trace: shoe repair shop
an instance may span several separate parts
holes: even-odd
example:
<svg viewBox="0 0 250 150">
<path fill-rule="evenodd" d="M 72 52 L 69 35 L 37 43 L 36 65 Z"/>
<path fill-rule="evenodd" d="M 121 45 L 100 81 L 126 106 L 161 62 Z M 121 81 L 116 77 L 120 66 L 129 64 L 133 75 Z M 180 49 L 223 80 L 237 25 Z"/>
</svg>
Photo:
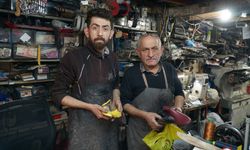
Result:
<svg viewBox="0 0 250 150">
<path fill-rule="evenodd" d="M 85 45 L 87 40 L 84 34 L 85 23 L 88 11 L 95 8 L 104 8 L 110 10 L 114 19 L 114 35 L 108 45 L 109 50 L 116 54 L 119 71 L 119 78 L 121 83 L 128 69 L 141 61 L 136 51 L 139 38 L 146 33 L 159 35 L 164 50 L 160 62 L 168 62 L 174 66 L 181 84 L 185 98 L 181 113 L 163 107 L 163 111 L 176 120 L 172 122 L 179 127 L 171 132 L 173 139 L 184 141 L 186 145 L 181 148 L 164 148 L 156 141 L 150 147 L 147 142 L 148 149 L 158 150 L 165 149 L 180 149 L 184 150 L 201 149 L 210 150 L 215 149 L 250 150 L 250 58 L 250 0 L 205 0 L 201 1 L 195 0 L 0 0 L 0 142 L 0 150 L 67 150 L 69 134 L 68 125 L 70 108 L 66 106 L 58 107 L 53 101 L 52 90 L 59 68 L 60 62 L 64 55 L 72 49 Z M 129 115 L 123 108 L 123 116 L 114 120 L 119 120 L 118 144 L 120 150 L 127 150 L 127 131 Z M 160 133 L 166 132 L 170 133 L 165 126 L 162 132 L 153 131 L 146 135 L 148 140 L 164 140 L 167 135 L 160 137 Z M 162 123 L 164 124 L 172 125 L 166 122 Z"/>
</svg>

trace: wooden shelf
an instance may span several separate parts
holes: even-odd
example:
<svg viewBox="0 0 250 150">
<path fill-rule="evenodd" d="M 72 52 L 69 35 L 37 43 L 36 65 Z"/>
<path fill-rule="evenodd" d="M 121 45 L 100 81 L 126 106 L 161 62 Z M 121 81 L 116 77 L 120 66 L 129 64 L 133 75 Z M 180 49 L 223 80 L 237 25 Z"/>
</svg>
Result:
<svg viewBox="0 0 250 150">
<path fill-rule="evenodd" d="M 151 33 L 155 33 L 158 31 L 152 30 L 143 30 L 131 27 L 123 26 L 118 25 L 114 25 L 115 28 L 125 29 L 128 30 L 140 32 L 147 32 Z"/>
<path fill-rule="evenodd" d="M 15 28 L 30 29 L 38 30 L 47 31 L 54 31 L 54 29 L 53 28 L 40 26 L 35 26 L 25 25 L 13 24 L 12 26 L 16 27 Z"/>
<path fill-rule="evenodd" d="M 2 82 L 0 82 L 0 85 L 15 85 L 28 84 L 39 83 L 54 82 L 54 79 L 47 79 L 45 80 L 38 80 L 24 81 L 14 81 L 10 80 Z"/>
<path fill-rule="evenodd" d="M 67 18 L 58 17 L 43 15 L 29 14 L 30 15 L 20 14 L 23 16 L 27 16 L 39 18 L 50 19 L 54 20 L 53 19 L 64 21 L 73 22 L 73 19 Z M 0 12 L 4 13 L 15 14 L 15 11 L 8 10 L 2 9 L 0 9 Z"/>
</svg>

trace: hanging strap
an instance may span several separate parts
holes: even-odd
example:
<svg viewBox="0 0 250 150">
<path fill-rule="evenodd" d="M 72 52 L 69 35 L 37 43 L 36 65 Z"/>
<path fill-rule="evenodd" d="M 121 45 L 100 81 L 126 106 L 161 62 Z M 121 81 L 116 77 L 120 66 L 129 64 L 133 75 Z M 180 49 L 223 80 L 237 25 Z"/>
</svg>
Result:
<svg viewBox="0 0 250 150">
<path fill-rule="evenodd" d="M 165 69 L 164 68 L 162 64 L 162 68 L 165 82 L 166 89 L 168 89 L 168 82 Z"/>
<path fill-rule="evenodd" d="M 168 89 L 168 83 L 166 73 L 164 68 L 162 64 L 161 67 L 163 72 L 164 78 L 166 89 Z M 148 84 L 145 74 L 146 73 L 142 73 L 142 78 L 143 76 L 144 83 L 147 89 L 149 87 Z"/>
</svg>

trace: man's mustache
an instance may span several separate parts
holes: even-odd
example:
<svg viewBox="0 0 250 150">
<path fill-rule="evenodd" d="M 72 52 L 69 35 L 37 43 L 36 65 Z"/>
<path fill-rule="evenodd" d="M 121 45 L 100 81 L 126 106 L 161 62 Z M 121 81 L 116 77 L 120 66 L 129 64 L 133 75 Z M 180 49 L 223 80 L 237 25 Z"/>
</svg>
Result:
<svg viewBox="0 0 250 150">
<path fill-rule="evenodd" d="M 103 38 L 97 38 L 93 40 L 96 41 L 101 40 L 105 42 L 105 39 Z"/>
<path fill-rule="evenodd" d="M 158 57 L 154 57 L 146 59 L 146 61 L 151 60 L 158 60 Z"/>
</svg>

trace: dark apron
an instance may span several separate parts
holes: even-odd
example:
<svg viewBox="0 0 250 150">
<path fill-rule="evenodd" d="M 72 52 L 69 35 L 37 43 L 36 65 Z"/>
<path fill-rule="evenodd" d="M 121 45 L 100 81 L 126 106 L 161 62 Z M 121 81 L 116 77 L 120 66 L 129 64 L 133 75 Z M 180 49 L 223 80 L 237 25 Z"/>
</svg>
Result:
<svg viewBox="0 0 250 150">
<path fill-rule="evenodd" d="M 83 109 L 70 109 L 69 116 L 69 150 L 118 150 L 118 122 L 116 121 L 111 122 L 110 120 L 97 119 L 95 115 L 91 112 Z M 112 97 L 113 85 L 113 81 L 109 81 L 108 83 L 98 84 L 85 84 L 83 92 L 79 93 L 76 87 L 74 92 L 77 98 L 84 100 L 84 102 L 101 105 L 105 102 Z"/>
<path fill-rule="evenodd" d="M 167 89 L 149 88 L 148 85 L 147 80 L 145 75 L 143 72 L 142 74 L 144 82 L 146 87 L 143 92 L 142 92 L 133 100 L 131 104 L 137 108 L 144 111 L 151 112 L 159 113 L 162 109 L 162 106 L 171 103 L 174 97 L 171 91 L 168 86 L 168 83 L 165 70 L 163 66 L 161 66 L 163 72 L 166 88 Z M 150 128 L 145 120 L 137 117 L 130 116 L 129 118 L 128 125 L 127 136 L 128 150 L 145 150 L 149 149 L 146 145 L 142 140 L 145 136 L 147 134 L 151 131 L 151 128 Z"/>
</svg>

